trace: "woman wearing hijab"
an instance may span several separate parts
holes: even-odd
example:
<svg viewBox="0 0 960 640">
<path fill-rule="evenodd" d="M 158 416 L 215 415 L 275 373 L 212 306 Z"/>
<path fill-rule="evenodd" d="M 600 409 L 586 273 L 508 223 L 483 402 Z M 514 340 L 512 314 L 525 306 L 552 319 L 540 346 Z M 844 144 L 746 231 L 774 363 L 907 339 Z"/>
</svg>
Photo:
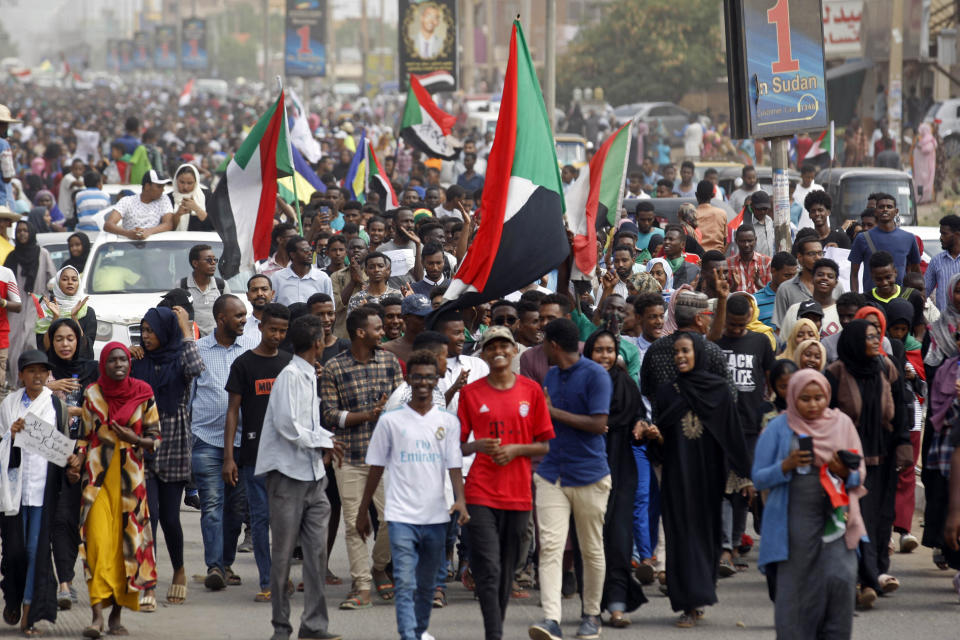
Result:
<svg viewBox="0 0 960 640">
<path fill-rule="evenodd" d="M 926 501 L 922 545 L 934 548 L 934 563 L 941 569 L 947 569 L 948 565 L 942 551 L 944 544 L 942 533 L 945 525 L 949 500 L 948 487 L 950 472 L 950 461 L 954 450 L 953 441 L 960 426 L 960 401 L 957 393 L 956 382 L 960 377 L 960 331 L 954 336 L 955 354 L 945 360 L 936 371 L 930 390 L 928 413 L 929 427 L 924 434 L 925 446 L 923 472 L 921 478 L 923 482 Z"/>
<path fill-rule="evenodd" d="M 674 339 L 674 362 L 679 374 L 673 382 L 663 384 L 657 391 L 657 406 L 661 408 L 657 425 L 664 441 L 662 447 L 663 467 L 661 498 L 667 557 L 667 589 L 673 610 L 683 612 L 676 625 L 691 628 L 703 614 L 702 607 L 717 603 L 716 590 L 721 533 L 721 504 L 729 470 L 746 479 L 750 472 L 749 459 L 738 413 L 725 378 L 708 372 L 703 337 L 683 332 Z"/>
<path fill-rule="evenodd" d="M 68 237 L 68 247 L 69 257 L 61 264 L 61 269 L 70 266 L 77 270 L 81 275 L 84 271 L 91 247 L 91 241 L 85 232 L 78 231 Z"/>
<path fill-rule="evenodd" d="M 827 361 L 827 354 L 826 349 L 822 343 L 816 339 L 807 339 L 800 343 L 794 351 L 793 361 L 802 369 L 811 369 L 820 372 L 824 371 Z"/>
<path fill-rule="evenodd" d="M 135 355 L 130 375 L 148 383 L 153 390 L 161 425 L 161 438 L 156 455 L 148 459 L 146 483 L 150 517 L 154 541 L 158 523 L 162 526 L 166 544 L 174 572 L 173 581 L 167 595 L 167 602 L 180 605 L 186 600 L 187 590 L 183 556 L 183 535 L 179 509 L 183 492 L 191 473 L 190 384 L 203 371 L 204 366 L 194 340 L 192 328 L 187 311 L 181 307 L 149 309 L 141 322 L 140 346 L 132 349 Z M 140 610 L 155 610 L 157 604 L 151 587 L 144 595 Z"/>
<path fill-rule="evenodd" d="M 769 491 L 765 502 L 758 565 L 763 572 L 775 571 L 775 625 L 778 640 L 805 640 L 811 638 L 837 640 L 851 638 L 857 575 L 857 548 L 860 538 L 866 533 L 859 502 L 864 493 L 863 482 L 867 471 L 861 457 L 855 470 L 850 468 L 838 457 L 841 451 L 859 453 L 863 449 L 856 428 L 849 417 L 840 410 L 828 408 L 832 390 L 826 378 L 816 370 L 802 369 L 790 377 L 787 392 L 787 410 L 768 423 L 757 444 L 752 476 L 758 490 Z M 799 449 L 800 437 L 812 438 L 813 452 Z M 839 504 L 846 507 L 840 524 L 831 517 Z M 833 502 L 827 495 L 837 496 Z"/>
<path fill-rule="evenodd" d="M 85 638 L 100 638 L 103 632 L 103 606 L 113 604 L 107 623 L 110 635 L 128 635 L 121 622 L 122 607 L 139 610 L 139 591 L 156 587 L 156 568 L 147 505 L 144 472 L 144 453 L 155 453 L 160 437 L 160 422 L 152 390 L 147 383 L 130 377 L 130 352 L 120 342 L 111 342 L 104 347 L 100 359 L 98 381 L 85 389 L 82 413 L 82 432 L 77 449 L 81 461 L 70 470 L 75 477 L 83 470 L 80 524 L 81 541 L 80 554 L 84 564 L 92 610 L 92 623 L 82 632 Z"/>
<path fill-rule="evenodd" d="M 48 190 L 41 190 L 35 195 L 34 200 L 35 209 L 31 210 L 30 217 L 32 223 L 34 220 L 34 212 L 36 208 L 40 208 L 44 210 L 41 215 L 45 223 L 46 228 L 37 227 L 38 232 L 61 232 L 65 231 L 64 223 L 65 217 L 57 205 L 56 200 L 52 192 Z"/>
<path fill-rule="evenodd" d="M 26 221 L 21 221 L 16 224 L 14 250 L 5 258 L 4 265 L 13 271 L 23 304 L 21 312 L 7 317 L 10 325 L 8 361 L 12 374 L 7 380 L 16 380 L 16 363 L 20 353 L 27 349 L 35 349 L 36 341 L 34 332 L 38 318 L 37 307 L 30 298 L 34 296 L 39 299 L 46 294 L 48 281 L 57 273 L 48 250 L 37 245 L 36 232 Z"/>
<path fill-rule="evenodd" d="M 81 356 L 78 346 L 83 342 L 83 334 L 78 324 L 70 318 L 58 318 L 49 326 L 47 356 L 52 368 L 46 386 L 66 404 L 70 416 L 69 433 L 72 440 L 79 437 L 81 423 L 80 419 L 83 390 L 98 378 L 98 366 L 96 361 Z M 80 483 L 69 483 L 64 476 L 59 502 L 52 526 L 54 563 L 58 580 L 60 584 L 57 598 L 60 609 L 70 609 L 77 600 L 77 594 L 72 584 L 80 540 L 78 527 L 80 508 Z"/>
<path fill-rule="evenodd" d="M 9 205 L 14 212 L 20 214 L 25 214 L 29 212 L 32 207 L 30 200 L 25 195 L 22 182 L 17 178 L 13 178 L 10 182 L 13 193 L 13 200 Z"/>
<path fill-rule="evenodd" d="M 193 164 L 186 163 L 179 166 L 175 173 L 175 188 L 168 196 L 172 201 L 174 212 L 174 228 L 178 231 L 214 231 L 214 227 L 206 209 L 206 203 L 210 194 L 208 189 L 202 186 L 199 172 Z"/>
<path fill-rule="evenodd" d="M 53 321 L 61 317 L 73 319 L 81 327 L 82 339 L 79 345 L 80 355 L 85 358 L 93 358 L 93 344 L 96 336 L 97 322 L 95 311 L 87 305 L 87 299 L 79 294 L 80 273 L 74 266 L 65 266 L 58 271 L 53 283 L 53 299 L 42 298 L 40 307 L 45 315 L 37 319 L 34 330 L 36 334 L 37 348 L 45 350 L 49 339 L 48 329 Z"/>
<path fill-rule="evenodd" d="M 913 172 L 917 193 L 917 203 L 931 202 L 935 197 L 934 178 L 936 170 L 936 161 L 937 143 L 929 123 L 924 122 L 920 124 L 912 155 Z"/>
<path fill-rule="evenodd" d="M 646 272 L 652 275 L 660 285 L 663 298 L 665 303 L 669 303 L 673 292 L 673 271 L 668 262 L 665 258 L 660 257 L 650 259 L 645 266 Z"/>
<path fill-rule="evenodd" d="M 838 360 L 827 366 L 826 375 L 832 390 L 831 407 L 839 408 L 853 420 L 862 443 L 862 451 L 867 472 L 865 487 L 868 492 L 861 506 L 869 540 L 861 543 L 859 574 L 861 589 L 857 604 L 863 608 L 871 608 L 879 592 L 890 593 L 899 587 L 897 579 L 887 573 L 890 566 L 888 543 L 892 528 L 898 468 L 913 461 L 908 432 L 904 428 L 903 403 L 895 400 L 903 397 L 902 381 L 895 363 L 881 352 L 881 331 L 867 320 L 855 319 L 844 328 L 838 342 Z"/>
<path fill-rule="evenodd" d="M 633 440 L 648 437 L 656 438 L 659 433 L 644 422 L 645 410 L 638 386 L 625 370 L 617 366 L 618 340 L 614 333 L 606 329 L 600 329 L 589 337 L 584 346 L 584 356 L 602 365 L 609 373 L 613 387 L 606 439 L 606 445 L 612 485 L 608 500 L 603 535 L 606 570 L 601 608 L 610 611 L 610 626 L 622 629 L 631 623 L 624 613 L 633 611 L 647 601 L 638 582 L 631 571 L 631 562 L 633 547 L 633 509 L 638 477 L 637 468 L 632 449 Z"/>
<path fill-rule="evenodd" d="M 794 324 L 786 341 L 785 351 L 777 357 L 782 359 L 795 360 L 795 355 L 798 348 L 801 343 L 808 340 L 819 340 L 819 332 L 815 324 L 810 320 L 806 318 L 801 318 Z"/>
<path fill-rule="evenodd" d="M 796 363 L 791 360 L 780 359 L 775 362 L 768 372 L 768 385 L 770 393 L 769 398 L 761 406 L 761 432 L 772 419 L 786 410 L 786 397 L 789 380 L 799 369 Z"/>
<path fill-rule="evenodd" d="M 960 328 L 960 273 L 954 275 L 949 279 L 947 287 L 946 306 L 940 310 L 940 318 L 930 326 L 929 334 L 931 339 L 930 346 L 924 360 L 925 364 L 930 367 L 940 366 L 943 361 L 956 355 L 957 351 L 954 335 Z"/>
</svg>

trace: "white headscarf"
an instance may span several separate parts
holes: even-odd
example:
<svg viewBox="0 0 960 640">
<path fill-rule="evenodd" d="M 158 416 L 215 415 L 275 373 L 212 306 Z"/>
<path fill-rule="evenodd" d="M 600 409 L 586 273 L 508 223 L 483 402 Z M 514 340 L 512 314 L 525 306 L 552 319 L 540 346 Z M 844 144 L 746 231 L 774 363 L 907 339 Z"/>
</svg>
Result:
<svg viewBox="0 0 960 640">
<path fill-rule="evenodd" d="M 667 292 L 671 292 L 673 289 L 673 270 L 668 262 L 665 258 L 659 257 L 657 258 L 653 258 L 648 261 L 646 265 L 646 272 L 648 273 L 652 272 L 653 267 L 657 264 L 661 264 L 666 274 L 666 281 L 662 291 Z"/>
<path fill-rule="evenodd" d="M 201 185 L 199 172 L 195 166 L 189 163 L 186 163 L 179 166 L 174 174 L 173 205 L 174 212 L 178 210 L 183 199 L 190 197 L 201 209 L 206 210 L 205 203 L 205 197 Z M 181 193 L 176 184 L 176 177 L 185 169 L 192 171 L 195 179 L 195 185 L 193 191 L 188 193 Z M 182 216 L 176 230 L 181 231 L 186 231 L 189 224 L 189 216 Z"/>
<path fill-rule="evenodd" d="M 69 317 L 75 306 L 81 302 L 83 298 L 80 292 L 79 285 L 76 293 L 71 296 L 66 294 L 60 287 L 59 283 L 61 275 L 67 270 L 73 270 L 77 275 L 79 284 L 80 273 L 74 266 L 68 265 L 60 269 L 55 276 L 52 289 L 54 294 L 55 299 L 60 308 L 61 317 Z M 85 311 L 77 316 L 80 317 L 85 316 Z"/>
</svg>

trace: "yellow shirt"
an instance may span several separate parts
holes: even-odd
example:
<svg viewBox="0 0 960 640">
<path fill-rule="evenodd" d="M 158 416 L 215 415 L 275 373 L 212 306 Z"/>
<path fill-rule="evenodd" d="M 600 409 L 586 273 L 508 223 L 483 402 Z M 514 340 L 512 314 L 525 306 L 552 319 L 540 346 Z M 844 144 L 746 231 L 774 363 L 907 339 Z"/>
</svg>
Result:
<svg viewBox="0 0 960 640">
<path fill-rule="evenodd" d="M 6 237 L 0 236 L 0 264 L 3 264 L 5 262 L 6 258 L 13 250 L 14 246 Z"/>
</svg>

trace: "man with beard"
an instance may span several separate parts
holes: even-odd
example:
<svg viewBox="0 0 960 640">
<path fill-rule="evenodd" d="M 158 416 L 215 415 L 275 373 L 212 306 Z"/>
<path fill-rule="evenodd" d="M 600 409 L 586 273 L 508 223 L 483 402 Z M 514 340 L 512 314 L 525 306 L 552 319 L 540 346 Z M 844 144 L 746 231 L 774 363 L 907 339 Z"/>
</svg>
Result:
<svg viewBox="0 0 960 640">
<path fill-rule="evenodd" d="M 384 344 L 383 348 L 397 356 L 401 363 L 405 363 L 414 350 L 414 342 L 416 338 L 424 329 L 424 319 L 433 310 L 429 299 L 422 295 L 414 294 L 403 298 L 401 306 L 401 318 L 403 326 L 402 335 Z"/>
<path fill-rule="evenodd" d="M 267 304 L 273 301 L 274 293 L 271 281 L 269 277 L 263 274 L 256 274 L 249 278 L 247 286 L 247 299 L 252 307 L 252 312 L 247 318 L 244 332 L 251 336 L 257 336 L 259 333 L 263 312 Z M 256 333 L 252 333 L 255 329 Z"/>
</svg>

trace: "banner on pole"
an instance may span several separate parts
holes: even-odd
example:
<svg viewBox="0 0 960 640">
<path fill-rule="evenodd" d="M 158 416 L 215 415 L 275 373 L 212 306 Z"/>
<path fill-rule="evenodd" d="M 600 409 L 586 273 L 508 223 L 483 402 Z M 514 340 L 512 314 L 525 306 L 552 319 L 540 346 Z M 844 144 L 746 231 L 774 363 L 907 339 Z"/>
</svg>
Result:
<svg viewBox="0 0 960 640">
<path fill-rule="evenodd" d="M 285 64 L 285 71 L 288 76 L 302 76 L 309 77 L 324 76 L 326 59 L 325 42 L 326 16 L 326 0 L 287 0 L 286 7 L 284 56 Z"/>
<path fill-rule="evenodd" d="M 130 72 L 134 70 L 133 53 L 134 55 L 134 41 L 129 39 L 119 40 L 118 48 L 119 68 L 119 72 Z"/>
<path fill-rule="evenodd" d="M 115 39 L 106 39 L 106 57 L 105 64 L 107 71 L 116 72 L 119 70 L 119 40 Z"/>
<path fill-rule="evenodd" d="M 177 37 L 177 31 L 176 26 L 168 25 L 156 27 L 154 38 L 153 61 L 154 68 L 170 70 L 176 69 L 177 63 L 176 43 Z"/>
<path fill-rule="evenodd" d="M 181 36 L 181 67 L 186 70 L 206 70 L 208 66 L 208 56 L 206 38 L 206 20 L 197 18 L 189 18 L 184 20 Z"/>
<path fill-rule="evenodd" d="M 150 34 L 145 31 L 139 31 L 134 34 L 133 45 L 133 66 L 138 69 L 145 69 L 150 68 L 151 64 L 150 45 Z"/>
<path fill-rule="evenodd" d="M 440 91 L 455 91 L 458 86 L 458 48 L 457 25 L 458 17 L 456 0 L 427 0 L 420 2 L 413 0 L 399 0 L 399 75 L 404 90 L 409 82 L 409 74 L 420 76 L 431 75 L 439 81 L 422 84 L 432 93 Z"/>
</svg>

